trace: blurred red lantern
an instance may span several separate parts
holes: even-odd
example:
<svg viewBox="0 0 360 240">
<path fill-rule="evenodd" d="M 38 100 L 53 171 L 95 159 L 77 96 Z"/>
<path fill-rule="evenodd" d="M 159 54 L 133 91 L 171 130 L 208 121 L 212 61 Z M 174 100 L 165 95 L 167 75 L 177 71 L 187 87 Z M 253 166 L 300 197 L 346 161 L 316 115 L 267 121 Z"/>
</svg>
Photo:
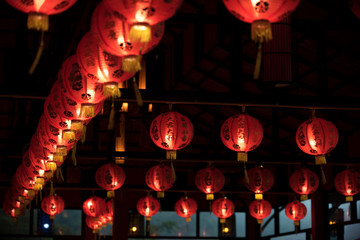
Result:
<svg viewBox="0 0 360 240">
<path fill-rule="evenodd" d="M 139 199 L 137 203 L 137 209 L 140 214 L 144 216 L 147 221 L 150 221 L 152 216 L 154 216 L 159 210 L 159 201 L 156 199 L 150 196 L 146 196 L 146 197 Z"/>
<path fill-rule="evenodd" d="M 190 143 L 193 137 L 194 133 L 193 125 L 187 117 L 179 113 L 175 112 L 167 112 L 161 114 L 154 119 L 151 124 L 150 129 L 150 135 L 153 142 L 159 147 L 167 150 L 167 159 L 176 159 L 176 151 L 185 147 Z"/>
<path fill-rule="evenodd" d="M 23 208 L 23 202 L 19 201 L 19 195 L 11 188 L 10 188 L 6 191 L 4 201 L 7 201 L 10 205 L 11 207 L 16 208 Z"/>
<path fill-rule="evenodd" d="M 29 175 L 27 176 L 34 176 L 35 178 L 34 186 L 34 190 L 42 190 L 42 189 L 45 184 L 45 170 L 35 168 L 32 164 L 30 160 L 28 152 L 26 152 L 23 157 L 23 163 L 22 165 Z"/>
<path fill-rule="evenodd" d="M 247 152 L 248 152 L 257 148 L 261 142 L 263 137 L 263 130 L 262 126 L 258 120 L 246 114 L 237 114 L 227 119 L 223 124 L 221 130 L 221 139 L 225 146 L 234 151 L 238 152 L 238 161 L 247 162 Z"/>
<path fill-rule="evenodd" d="M 80 41 L 77 48 L 77 61 L 81 67 L 81 69 L 88 77 L 96 79 L 96 82 L 103 84 L 103 88 L 104 96 L 107 97 L 111 96 L 116 97 L 120 97 L 120 92 L 118 88 L 118 84 L 129 79 L 134 76 L 135 73 L 127 73 L 122 70 L 122 61 L 121 57 L 111 54 L 107 52 L 101 48 L 98 41 L 93 32 L 87 32 L 84 36 Z"/>
<path fill-rule="evenodd" d="M 270 214 L 272 210 L 272 207 L 270 203 L 266 200 L 262 199 L 263 200 L 255 200 L 250 203 L 249 207 L 249 211 L 250 215 L 256 219 L 259 224 L 263 223 L 263 219 L 267 218 Z"/>
<path fill-rule="evenodd" d="M 171 168 L 163 164 L 158 164 L 158 165 L 151 167 L 147 172 L 145 176 L 145 181 L 148 186 L 155 191 L 157 191 L 157 197 L 159 198 L 163 198 L 164 196 L 164 192 L 172 187 L 174 183 L 174 176 L 173 176 Z"/>
<path fill-rule="evenodd" d="M 130 27 L 123 17 L 119 13 L 108 8 L 103 3 L 99 3 L 92 16 L 92 24 L 91 29 L 99 40 L 100 46 L 108 53 L 122 57 L 122 69 L 126 72 L 134 73 L 141 69 L 140 61 L 141 55 L 150 51 L 158 45 L 164 33 L 164 23 L 159 23 L 151 27 L 151 41 L 148 43 L 142 43 L 129 40 L 129 29 Z"/>
<path fill-rule="evenodd" d="M 212 205 L 212 211 L 216 217 L 220 218 L 220 223 L 224 223 L 226 222 L 225 219 L 233 215 L 235 208 L 233 202 L 225 197 L 223 197 L 215 200 Z"/>
<path fill-rule="evenodd" d="M 337 129 L 334 124 L 324 119 L 318 118 L 311 118 L 301 124 L 297 130 L 296 135 L 296 141 L 299 148 L 304 152 L 311 155 L 315 155 L 316 164 L 326 164 L 326 160 L 325 155 L 334 149 L 338 142 L 338 138 L 339 138 Z"/>
<path fill-rule="evenodd" d="M 98 219 L 98 218 L 93 217 L 89 216 L 88 217 L 87 215 L 85 220 L 86 224 L 89 228 L 93 230 L 93 233 L 98 233 L 100 223 Z"/>
<path fill-rule="evenodd" d="M 19 184 L 26 189 L 34 189 L 36 179 L 35 176 L 25 169 L 23 165 L 21 165 L 17 168 L 16 173 L 16 178 Z"/>
<path fill-rule="evenodd" d="M 175 212 L 181 217 L 185 218 L 186 223 L 191 221 L 191 216 L 196 213 L 197 209 L 197 204 L 195 200 L 187 197 L 181 197 L 175 204 Z"/>
<path fill-rule="evenodd" d="M 27 21 L 28 29 L 32 29 L 44 31 L 47 31 L 49 27 L 49 23 L 48 16 L 60 13 L 70 8 L 77 0 L 17 0 L 6 0 L 7 3 L 13 7 L 23 12 L 28 14 L 28 19 Z"/>
<path fill-rule="evenodd" d="M 265 168 L 256 166 L 248 171 L 249 180 L 249 184 L 245 181 L 244 183 L 247 188 L 255 193 L 255 199 L 263 199 L 263 193 L 267 191 L 273 186 L 274 180 L 272 173 L 267 169 Z"/>
<path fill-rule="evenodd" d="M 106 209 L 104 215 L 105 219 L 106 217 L 107 223 L 109 223 L 111 226 L 113 219 L 113 200 L 108 200 L 106 203 Z"/>
<path fill-rule="evenodd" d="M 260 71 L 260 68 L 262 45 L 263 42 L 267 42 L 272 39 L 271 23 L 280 21 L 285 18 L 289 16 L 296 8 L 301 0 L 244 0 L 240 1 L 236 0 L 223 0 L 224 3 L 229 12 L 235 16 L 235 17 L 244 22 L 251 23 L 251 38 L 255 43 L 259 43 L 258 50 L 258 55 L 255 67 L 254 78 L 258 79 Z"/>
<path fill-rule="evenodd" d="M 52 195 L 47 195 L 49 196 L 44 197 L 41 203 L 41 208 L 44 212 L 50 216 L 50 219 L 55 219 L 55 215 L 57 215 L 61 213 L 64 209 L 64 203 L 63 199 L 59 196 L 55 195 L 51 196 Z"/>
<path fill-rule="evenodd" d="M 225 178 L 222 172 L 218 169 L 214 167 L 209 167 L 200 170 L 196 173 L 196 177 L 195 182 L 198 189 L 203 192 L 206 193 L 206 199 L 208 200 L 212 200 L 214 199 L 214 195 L 213 193 L 220 191 L 223 187 L 225 183 Z"/>
<path fill-rule="evenodd" d="M 302 168 L 298 170 L 297 170 L 290 176 L 289 183 L 293 191 L 301 195 L 299 200 L 304 200 L 308 199 L 308 194 L 310 194 L 314 193 L 317 189 L 319 185 L 319 181 L 318 177 L 315 172 L 312 171 L 306 168 Z"/>
<path fill-rule="evenodd" d="M 93 196 L 89 198 L 83 203 L 83 210 L 86 215 L 93 217 L 98 217 L 103 214 L 106 208 L 106 205 L 103 199 L 99 197 L 95 196 Z"/>
<path fill-rule="evenodd" d="M 360 19 L 360 2 L 357 0 L 348 0 L 349 6 L 351 10 L 354 14 L 356 17 Z"/>
<path fill-rule="evenodd" d="M 285 213 L 288 218 L 294 221 L 294 225 L 297 226 L 299 226 L 300 222 L 300 220 L 304 218 L 306 216 L 307 212 L 306 206 L 302 203 L 300 202 L 295 200 L 295 201 L 288 203 L 285 208 Z"/>
<path fill-rule="evenodd" d="M 353 195 L 354 195 L 360 192 L 360 173 L 357 171 L 353 169 L 347 169 L 337 174 L 334 181 L 335 183 L 335 187 L 338 192 L 346 197 L 346 201 L 353 201 Z"/>
<path fill-rule="evenodd" d="M 13 207 L 8 201 L 3 201 L 2 206 L 4 213 L 9 216 L 13 218 L 14 219 L 18 217 L 21 213 L 21 210 L 18 208 Z"/>
<path fill-rule="evenodd" d="M 165 21 L 173 16 L 181 5 L 182 0 L 175 0 L 169 1 L 157 0 L 137 2 L 127 0 L 123 1 L 111 0 L 105 0 L 104 3 L 110 8 L 116 12 L 121 18 L 126 20 L 131 26 L 129 34 L 129 38 L 134 41 L 139 42 L 149 42 L 151 39 L 151 26 L 159 23 Z"/>
<path fill-rule="evenodd" d="M 121 167 L 115 164 L 111 163 L 106 163 L 108 164 L 103 165 L 96 170 L 95 177 L 96 183 L 102 188 L 108 191 L 106 196 L 110 198 L 114 197 L 114 190 L 118 189 L 124 184 L 125 180 L 125 173 Z"/>
</svg>

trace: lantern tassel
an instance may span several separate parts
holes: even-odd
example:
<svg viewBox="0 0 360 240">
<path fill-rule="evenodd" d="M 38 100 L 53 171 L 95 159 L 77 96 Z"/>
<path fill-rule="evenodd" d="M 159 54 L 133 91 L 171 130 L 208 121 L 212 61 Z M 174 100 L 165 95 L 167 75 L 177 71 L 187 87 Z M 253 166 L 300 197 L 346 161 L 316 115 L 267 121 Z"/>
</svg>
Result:
<svg viewBox="0 0 360 240">
<path fill-rule="evenodd" d="M 176 180 L 176 175 L 173 162 L 173 160 L 172 158 L 170 163 L 171 165 L 172 176 L 174 183 Z"/>
<path fill-rule="evenodd" d="M 141 55 L 133 55 L 131 56 L 127 56 L 122 58 L 122 69 L 124 72 L 133 73 L 137 72 L 141 70 Z"/>
<path fill-rule="evenodd" d="M 326 158 L 325 155 L 318 155 L 316 156 L 315 157 L 315 164 L 318 165 L 324 165 L 328 162 L 326 162 Z"/>
<path fill-rule="evenodd" d="M 80 141 L 83 145 L 86 139 L 86 136 L 87 126 L 85 125 L 84 124 L 83 128 L 82 132 L 83 131 L 81 136 Z"/>
<path fill-rule="evenodd" d="M 115 197 L 115 192 L 113 191 L 107 191 L 107 198 L 111 198 L 110 199 Z"/>
<path fill-rule="evenodd" d="M 136 82 L 136 80 L 134 76 L 133 78 L 133 85 L 134 89 L 137 102 L 137 103 L 139 107 L 143 106 L 143 101 L 140 91 Z"/>
<path fill-rule="evenodd" d="M 136 42 L 147 43 L 151 41 L 151 28 L 149 24 L 145 23 L 136 23 L 132 25 L 129 32 L 129 39 L 132 41 Z"/>
<path fill-rule="evenodd" d="M 254 70 L 254 73 L 253 78 L 256 80 L 258 80 L 260 75 L 261 68 L 262 52 L 262 43 L 258 43 L 257 54 Z"/>
<path fill-rule="evenodd" d="M 114 129 L 115 115 L 114 99 L 114 96 L 112 99 L 111 111 L 110 112 L 108 126 L 108 130 L 112 130 Z"/>
<path fill-rule="evenodd" d="M 57 179 L 62 181 L 63 183 L 64 181 L 64 179 L 61 168 L 57 168 L 56 171 L 56 175 Z"/>
<path fill-rule="evenodd" d="M 30 12 L 28 15 L 27 22 L 27 26 L 29 30 L 35 30 L 45 32 L 43 31 L 48 31 L 49 27 L 49 16 L 46 14 L 41 13 L 37 12 Z"/>
<path fill-rule="evenodd" d="M 44 31 L 41 31 L 41 38 L 39 47 L 35 58 L 29 70 L 29 73 L 30 75 L 33 74 L 34 71 L 39 62 L 43 51 L 44 45 Z"/>
<path fill-rule="evenodd" d="M 77 143 L 76 141 L 74 145 L 73 145 L 71 157 L 73 161 L 74 166 L 77 166 L 76 154 L 77 148 Z"/>
<path fill-rule="evenodd" d="M 249 185 L 249 179 L 247 170 L 245 162 L 244 163 L 244 177 L 247 184 Z"/>
<path fill-rule="evenodd" d="M 324 183 L 325 185 L 327 181 L 326 178 L 325 174 L 323 170 L 322 165 L 320 165 L 321 177 L 323 185 Z"/>
<path fill-rule="evenodd" d="M 50 196 L 53 196 L 55 192 L 53 185 L 53 181 L 51 180 L 50 192 Z"/>
</svg>

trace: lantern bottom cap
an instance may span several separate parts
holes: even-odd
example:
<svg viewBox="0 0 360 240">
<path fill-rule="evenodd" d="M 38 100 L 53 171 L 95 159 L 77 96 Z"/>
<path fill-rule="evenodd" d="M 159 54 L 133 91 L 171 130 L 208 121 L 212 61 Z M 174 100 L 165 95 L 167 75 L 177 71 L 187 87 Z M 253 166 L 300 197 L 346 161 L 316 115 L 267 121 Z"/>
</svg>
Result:
<svg viewBox="0 0 360 240">
<path fill-rule="evenodd" d="M 214 200 L 214 194 L 206 194 L 206 200 Z"/>
<path fill-rule="evenodd" d="M 136 23 L 132 25 L 129 32 L 129 36 L 130 40 L 136 42 L 147 43 L 151 41 L 151 28 L 149 24 L 145 23 Z"/>
<path fill-rule="evenodd" d="M 346 202 L 352 202 L 353 200 L 353 196 L 346 196 Z"/>
</svg>

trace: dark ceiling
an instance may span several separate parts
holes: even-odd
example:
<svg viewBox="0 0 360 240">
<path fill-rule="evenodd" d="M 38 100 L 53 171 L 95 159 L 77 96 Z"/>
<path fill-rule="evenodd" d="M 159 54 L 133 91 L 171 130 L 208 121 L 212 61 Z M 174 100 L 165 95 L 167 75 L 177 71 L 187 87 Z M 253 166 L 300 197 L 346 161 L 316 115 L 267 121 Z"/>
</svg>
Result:
<svg viewBox="0 0 360 240">
<path fill-rule="evenodd" d="M 316 115 L 332 121 L 338 128 L 340 137 L 338 145 L 328 158 L 328 166 L 324 170 L 331 180 L 332 172 L 341 170 L 348 164 L 358 167 L 360 155 L 358 148 L 360 133 L 360 44 L 360 21 L 351 11 L 347 1 L 333 0 L 302 0 L 297 9 L 287 21 L 290 25 L 291 47 L 284 54 L 286 61 L 278 65 L 270 51 L 276 52 L 276 37 L 273 46 L 264 46 L 264 65 L 272 63 L 271 68 L 264 67 L 259 80 L 253 80 L 253 71 L 257 48 L 250 38 L 250 25 L 240 21 L 230 14 L 220 0 L 184 0 L 179 12 L 166 23 L 166 31 L 160 45 L 145 56 L 147 67 L 147 88 L 141 91 L 145 103 L 144 107 L 137 107 L 131 83 L 128 89 L 122 89 L 122 97 L 115 106 L 120 110 L 122 102 L 129 102 L 129 112 L 117 112 L 115 131 L 107 131 L 110 102 L 105 103 L 104 111 L 93 119 L 88 127 L 86 142 L 77 146 L 78 167 L 74 167 L 69 156 L 62 168 L 65 176 L 65 183 L 58 183 L 64 189 L 74 187 L 87 190 L 96 187 L 92 175 L 97 167 L 115 157 L 125 157 L 124 167 L 129 177 L 124 186 L 129 189 L 146 189 L 145 183 L 133 176 L 143 176 L 147 168 L 165 158 L 165 152 L 154 145 L 151 141 L 148 130 L 153 118 L 171 108 L 189 117 L 194 126 L 195 134 L 193 141 L 184 149 L 179 151 L 175 166 L 179 176 L 174 190 L 196 190 L 194 183 L 195 170 L 202 168 L 209 162 L 222 169 L 227 176 L 226 192 L 247 191 L 241 184 L 242 168 L 236 162 L 236 154 L 223 145 L 220 138 L 220 128 L 226 118 L 241 111 L 245 105 L 247 113 L 260 120 L 264 129 L 264 139 L 260 146 L 249 154 L 250 165 L 261 163 L 273 170 L 274 175 L 283 172 L 291 172 L 296 164 L 313 164 L 313 158 L 300 151 L 295 142 L 295 131 L 301 123 L 311 117 L 312 109 L 316 110 Z M 0 7 L 0 178 L 1 186 L 7 186 L 21 160 L 22 153 L 26 150 L 43 111 L 43 105 L 63 61 L 75 52 L 77 44 L 83 35 L 89 30 L 91 14 L 99 0 L 79 0 L 76 4 L 66 12 L 50 17 L 50 29 L 45 35 L 45 49 L 39 64 L 33 75 L 29 76 L 28 71 L 38 47 L 40 36 L 38 32 L 28 31 L 26 27 L 27 15 L 12 8 L 2 1 Z M 125 119 L 126 152 L 115 152 L 116 137 L 120 135 L 120 120 L 123 115 Z M 290 192 L 287 182 L 277 180 L 273 190 L 279 192 Z M 153 103 L 153 112 L 148 112 L 148 103 Z M 279 77 L 284 71 L 288 71 L 286 77 Z M 331 183 L 324 190 L 333 189 Z"/>
</svg>

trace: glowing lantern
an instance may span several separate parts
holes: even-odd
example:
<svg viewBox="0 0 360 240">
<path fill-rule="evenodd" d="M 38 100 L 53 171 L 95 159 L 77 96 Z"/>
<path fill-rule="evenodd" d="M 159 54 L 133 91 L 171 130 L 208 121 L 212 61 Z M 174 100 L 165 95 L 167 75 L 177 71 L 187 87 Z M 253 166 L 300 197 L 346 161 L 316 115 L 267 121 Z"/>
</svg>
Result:
<svg viewBox="0 0 360 240">
<path fill-rule="evenodd" d="M 346 197 L 346 201 L 353 201 L 353 195 L 354 195 L 360 192 L 360 173 L 357 171 L 353 169 L 347 169 L 337 174 L 334 181 L 335 183 L 335 187 L 338 192 Z"/>
<path fill-rule="evenodd" d="M 100 223 L 98 219 L 90 216 L 86 216 L 86 217 L 85 221 L 87 226 L 91 229 L 92 229 L 94 234 L 97 233 L 98 233 L 99 227 L 99 225 Z"/>
<path fill-rule="evenodd" d="M 8 201 L 3 201 L 2 207 L 5 214 L 13 218 L 14 219 L 18 217 L 21 213 L 20 209 L 18 208 L 13 207 Z"/>
<path fill-rule="evenodd" d="M 339 138 L 337 129 L 334 124 L 324 119 L 318 118 L 311 118 L 301 124 L 297 130 L 296 135 L 296 141 L 299 148 L 304 152 L 311 155 L 315 155 L 315 162 L 319 165 L 326 164 L 326 160 L 325 155 L 334 149 L 338 142 L 338 138 Z"/>
<path fill-rule="evenodd" d="M 103 88 L 104 96 L 107 97 L 111 96 L 114 97 L 120 97 L 120 93 L 118 84 L 129 79 L 134 76 L 134 73 L 127 73 L 122 70 L 122 61 L 121 57 L 114 55 L 108 53 L 101 48 L 97 39 L 92 32 L 86 33 L 80 41 L 77 48 L 77 60 L 84 74 L 92 78 L 96 79 L 97 82 L 103 84 Z"/>
<path fill-rule="evenodd" d="M 44 184 L 45 186 L 45 171 L 36 169 L 31 163 L 30 159 L 29 159 L 28 155 L 24 155 L 27 156 L 22 160 L 24 160 L 22 165 L 27 172 L 28 174 L 28 176 L 34 176 L 34 190 L 42 190 L 43 186 Z"/>
<path fill-rule="evenodd" d="M 271 23 L 277 22 L 289 16 L 296 8 L 301 0 L 244 0 L 240 1 L 236 0 L 223 0 L 224 3 L 229 12 L 235 16 L 235 17 L 244 22 L 251 23 L 251 38 L 255 43 L 259 43 L 258 48 L 258 55 L 255 68 L 254 77 L 256 80 L 259 76 L 261 59 L 262 43 L 267 42 L 272 39 Z"/>
<path fill-rule="evenodd" d="M 12 207 L 17 208 L 21 208 L 23 207 L 23 203 L 18 200 L 19 195 L 14 191 L 11 188 L 7 190 L 5 194 L 5 197 L 4 201 L 7 201 Z"/>
<path fill-rule="evenodd" d="M 212 211 L 216 217 L 220 218 L 220 223 L 225 223 L 227 218 L 233 215 L 235 208 L 233 202 L 225 197 L 223 197 L 215 200 L 212 205 Z"/>
<path fill-rule="evenodd" d="M 113 219 L 113 200 L 110 200 L 106 202 L 106 209 L 105 211 L 104 216 L 106 219 L 108 224 L 109 223 L 111 226 Z"/>
<path fill-rule="evenodd" d="M 98 168 L 95 174 L 95 179 L 97 184 L 102 188 L 108 191 L 106 196 L 110 198 L 114 197 L 114 190 L 118 189 L 124 184 L 125 178 L 125 174 L 123 170 L 120 166 L 117 165 L 112 163 L 108 163 Z"/>
<path fill-rule="evenodd" d="M 196 173 L 196 177 L 195 182 L 198 189 L 203 192 L 206 193 L 206 199 L 208 200 L 212 200 L 214 199 L 214 195 L 213 193 L 220 191 L 223 187 L 225 183 L 225 178 L 222 172 L 218 169 L 214 167 L 209 167 L 200 170 Z"/>
<path fill-rule="evenodd" d="M 255 199 L 263 199 L 263 193 L 267 191 L 273 186 L 274 180 L 272 173 L 267 169 L 262 167 L 263 166 L 259 167 L 258 166 L 249 170 L 248 174 L 249 176 L 249 183 L 246 182 L 244 183 L 247 188 L 255 193 Z"/>
<path fill-rule="evenodd" d="M 159 164 L 159 165 L 154 166 L 148 170 L 145 176 L 145 181 L 148 186 L 155 191 L 157 191 L 157 197 L 159 198 L 163 198 L 164 196 L 164 192 L 172 187 L 174 183 L 174 178 L 172 173 L 171 168 L 163 164 Z"/>
<path fill-rule="evenodd" d="M 263 219 L 264 219 L 269 216 L 272 210 L 272 207 L 270 203 L 266 200 L 262 199 L 263 200 L 255 200 L 250 203 L 249 207 L 249 211 L 250 215 L 256 219 L 259 224 L 263 223 Z"/>
<path fill-rule="evenodd" d="M 197 204 L 195 200 L 187 197 L 181 197 L 175 204 L 175 212 L 181 217 L 185 218 L 186 223 L 191 221 L 191 216 L 196 213 L 197 209 Z"/>
<path fill-rule="evenodd" d="M 299 226 L 300 222 L 300 220 L 304 218 L 306 216 L 307 212 L 306 206 L 300 202 L 298 201 L 293 201 L 286 205 L 285 209 L 285 213 L 288 218 L 294 221 L 294 225 L 297 226 Z"/>
<path fill-rule="evenodd" d="M 318 177 L 315 172 L 312 171 L 306 168 L 302 168 L 298 170 L 297 170 L 291 175 L 289 180 L 290 186 L 294 192 L 295 192 L 301 195 L 299 199 L 304 200 L 308 199 L 308 194 L 310 194 L 314 193 L 317 189 L 319 185 L 319 181 Z"/>
<path fill-rule="evenodd" d="M 142 43 L 129 40 L 129 26 L 118 12 L 108 9 L 103 3 L 99 3 L 92 16 L 92 24 L 91 29 L 99 40 L 100 46 L 108 53 L 122 57 L 122 69 L 126 72 L 134 73 L 141 69 L 140 61 L 141 59 L 141 54 L 147 53 L 158 45 L 164 33 L 164 23 L 159 23 L 151 27 L 151 41 L 148 43 Z"/>
<path fill-rule="evenodd" d="M 27 23 L 28 29 L 34 29 L 40 31 L 47 31 L 49 27 L 49 23 L 48 16 L 60 13 L 70 8 L 77 0 L 17 0 L 6 0 L 7 3 L 18 10 L 28 14 L 28 18 Z"/>
<path fill-rule="evenodd" d="M 55 195 L 51 196 L 52 195 L 47 195 L 49 196 L 44 197 L 41 203 L 41 206 L 42 210 L 50 216 L 50 219 L 55 219 L 55 215 L 57 215 L 61 213 L 64 209 L 64 203 L 63 199 L 59 196 Z"/>
<path fill-rule="evenodd" d="M 221 130 L 221 139 L 225 146 L 234 151 L 238 152 L 238 161 L 247 162 L 247 152 L 248 152 L 257 148 L 261 142 L 263 137 L 263 130 L 262 126 L 258 120 L 246 114 L 237 114 L 227 119 L 223 124 Z"/>
<path fill-rule="evenodd" d="M 95 196 L 93 196 L 89 198 L 83 203 L 83 210 L 86 215 L 93 217 L 98 217 L 103 214 L 104 210 L 105 212 L 106 205 L 103 199 L 99 197 Z"/>
<path fill-rule="evenodd" d="M 137 203 L 137 209 L 140 214 L 144 216 L 147 221 L 149 221 L 151 220 L 151 216 L 156 215 L 159 210 L 159 201 L 156 199 L 150 196 L 146 196 L 146 197 L 139 199 Z"/>
<path fill-rule="evenodd" d="M 24 165 L 21 165 L 17 168 L 16 173 L 16 177 L 19 184 L 26 189 L 34 189 L 35 182 L 36 180 L 35 176 L 28 171 L 22 166 Z"/>
<path fill-rule="evenodd" d="M 129 38 L 134 41 L 139 42 L 149 42 L 151 39 L 151 26 L 155 25 L 168 19 L 172 17 L 176 13 L 177 9 L 181 6 L 182 0 L 175 0 L 169 1 L 157 0 L 136 2 L 127 0 L 123 1 L 111 0 L 105 0 L 104 2 L 108 7 L 112 9 L 120 16 L 128 22 L 131 26 L 129 34 Z"/>
<path fill-rule="evenodd" d="M 167 150 L 167 159 L 176 159 L 176 151 L 185 147 L 190 143 L 193 137 L 194 133 L 193 125 L 187 117 L 179 113 L 175 112 L 166 112 L 168 113 L 163 113 L 156 117 L 152 122 L 150 128 L 150 135 L 153 142 L 159 147 Z"/>
</svg>

